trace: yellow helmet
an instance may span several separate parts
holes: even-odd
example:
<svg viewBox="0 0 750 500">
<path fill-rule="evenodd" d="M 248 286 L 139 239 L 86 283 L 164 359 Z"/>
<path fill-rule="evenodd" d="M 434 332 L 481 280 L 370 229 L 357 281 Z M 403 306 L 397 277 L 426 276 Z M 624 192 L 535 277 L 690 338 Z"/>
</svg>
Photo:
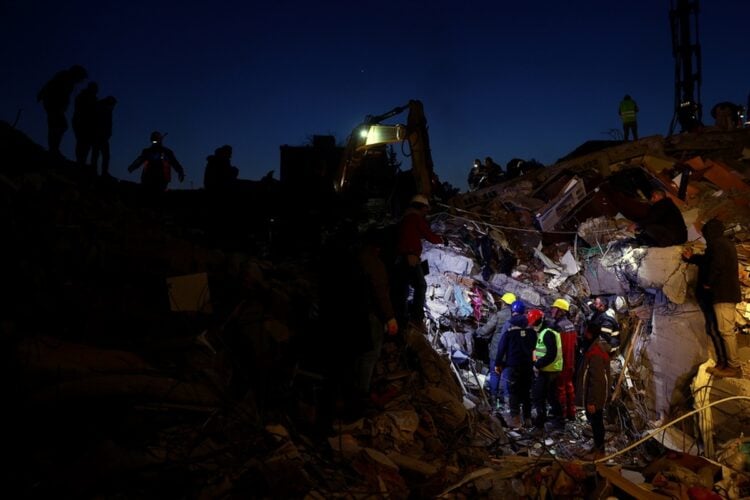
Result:
<svg viewBox="0 0 750 500">
<path fill-rule="evenodd" d="M 510 305 L 517 300 L 515 295 L 513 293 L 507 292 L 506 293 L 502 295 L 501 300 L 507 304 Z"/>
<path fill-rule="evenodd" d="M 560 298 L 558 298 L 553 302 L 552 307 L 555 307 L 564 311 L 568 312 L 570 308 L 570 306 L 569 302 L 564 299 Z"/>
</svg>

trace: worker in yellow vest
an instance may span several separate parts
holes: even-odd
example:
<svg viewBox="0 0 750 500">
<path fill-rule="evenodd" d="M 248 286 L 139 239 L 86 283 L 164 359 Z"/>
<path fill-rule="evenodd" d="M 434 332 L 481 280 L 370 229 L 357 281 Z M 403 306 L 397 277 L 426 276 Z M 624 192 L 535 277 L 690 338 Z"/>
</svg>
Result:
<svg viewBox="0 0 750 500">
<path fill-rule="evenodd" d="M 632 131 L 633 135 L 633 140 L 637 141 L 638 139 L 637 114 L 639 110 L 637 103 L 632 99 L 630 95 L 625 95 L 619 106 L 619 115 L 622 121 L 623 127 L 623 133 L 624 141 L 628 142 L 629 136 L 629 132 Z"/>
<path fill-rule="evenodd" d="M 534 377 L 532 388 L 532 401 L 536 414 L 534 421 L 534 426 L 540 429 L 545 427 L 545 423 L 547 419 L 547 403 L 549 403 L 551 413 L 553 418 L 549 425 L 554 429 L 564 428 L 564 422 L 562 408 L 556 394 L 556 380 L 563 368 L 563 357 L 560 334 L 549 326 L 543 324 L 543 313 L 538 310 L 531 310 L 528 315 L 533 315 L 529 324 L 540 329 L 533 355 Z"/>
</svg>

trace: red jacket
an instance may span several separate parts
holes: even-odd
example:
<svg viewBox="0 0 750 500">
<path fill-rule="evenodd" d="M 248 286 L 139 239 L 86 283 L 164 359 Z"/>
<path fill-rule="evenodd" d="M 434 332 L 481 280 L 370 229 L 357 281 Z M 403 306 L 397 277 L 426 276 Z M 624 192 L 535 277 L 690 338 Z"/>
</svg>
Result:
<svg viewBox="0 0 750 500">
<path fill-rule="evenodd" d="M 443 238 L 432 231 L 425 217 L 416 209 L 410 208 L 406 212 L 401 221 L 399 227 L 399 233 L 397 249 L 399 255 L 410 255 L 421 256 L 422 250 L 422 244 L 421 240 L 424 239 L 434 244 L 443 243 Z"/>
</svg>

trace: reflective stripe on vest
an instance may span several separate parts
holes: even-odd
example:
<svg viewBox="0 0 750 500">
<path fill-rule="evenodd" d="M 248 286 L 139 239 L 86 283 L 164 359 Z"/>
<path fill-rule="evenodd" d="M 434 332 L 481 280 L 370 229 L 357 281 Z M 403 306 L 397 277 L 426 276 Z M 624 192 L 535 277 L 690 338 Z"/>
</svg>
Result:
<svg viewBox="0 0 750 500">
<path fill-rule="evenodd" d="M 636 121 L 636 103 L 631 100 L 624 100 L 620 105 L 620 113 L 623 123 L 632 123 Z"/>
<path fill-rule="evenodd" d="M 550 372 L 558 372 L 562 370 L 563 364 L 562 348 L 560 334 L 556 331 L 550 328 L 545 328 L 540 333 L 538 337 L 534 352 L 535 359 L 539 359 L 545 356 L 547 351 L 546 345 L 544 343 L 544 337 L 549 332 L 554 335 L 556 346 L 556 356 L 554 361 L 541 369 L 541 371 Z"/>
</svg>

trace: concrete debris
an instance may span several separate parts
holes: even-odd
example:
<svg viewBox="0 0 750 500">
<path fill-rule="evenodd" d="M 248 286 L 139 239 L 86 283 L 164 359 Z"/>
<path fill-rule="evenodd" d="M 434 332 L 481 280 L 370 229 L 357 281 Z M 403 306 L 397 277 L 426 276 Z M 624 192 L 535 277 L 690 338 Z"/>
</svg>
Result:
<svg viewBox="0 0 750 500">
<path fill-rule="evenodd" d="M 415 498 L 599 498 L 628 495 L 639 498 L 750 497 L 750 310 L 750 219 L 746 177 L 750 130 L 653 137 L 596 150 L 592 144 L 546 168 L 442 202 L 431 222 L 448 244 L 426 245 L 422 258 L 428 261 L 426 321 L 401 325 L 399 334 L 385 339 L 368 394 L 344 394 L 344 378 L 361 324 L 333 325 L 350 318 L 343 304 L 356 295 L 337 258 L 347 252 L 325 254 L 335 237 L 351 229 L 341 220 L 342 205 L 310 192 L 287 192 L 278 184 L 252 185 L 253 195 L 208 201 L 201 192 L 170 192 L 150 206 L 129 183 L 86 179 L 75 164 L 59 163 L 4 126 L 1 155 L 12 159 L 0 174 L 0 202 L 11 209 L 2 223 L 11 237 L 2 252 L 9 267 L 0 332 L 8 354 L 6 385 L 11 419 L 5 450 L 11 459 L 9 488 L 28 496 L 112 497 Z M 502 307 L 505 292 L 544 312 L 560 297 L 570 303 L 570 317 L 580 333 L 594 296 L 608 297 L 621 328 L 620 345 L 611 352 L 612 398 L 605 412 L 605 449 L 597 449 L 582 407 L 562 423 L 521 419 L 489 392 L 491 335 L 475 335 Z M 716 358 L 693 292 L 696 274 L 681 261 L 682 246 L 661 248 L 638 246 L 627 224 L 642 215 L 651 187 L 664 188 L 677 203 L 688 225 L 689 246 L 701 248 L 698 229 L 711 216 L 724 221 L 738 250 L 743 298 L 736 311 L 744 378 L 719 378 L 708 373 Z M 281 201 L 300 194 L 310 205 L 309 213 L 294 212 Z"/>
</svg>

